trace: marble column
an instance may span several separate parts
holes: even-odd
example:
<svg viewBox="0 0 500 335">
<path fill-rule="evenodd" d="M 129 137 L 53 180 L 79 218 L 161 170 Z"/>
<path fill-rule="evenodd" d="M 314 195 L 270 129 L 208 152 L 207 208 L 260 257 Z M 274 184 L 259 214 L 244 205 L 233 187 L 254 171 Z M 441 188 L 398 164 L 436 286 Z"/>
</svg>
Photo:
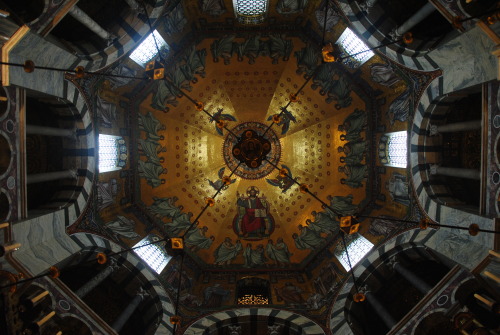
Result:
<svg viewBox="0 0 500 335">
<path fill-rule="evenodd" d="M 391 329 L 395 326 L 397 322 L 396 321 L 389 312 L 375 296 L 372 292 L 368 291 L 367 291 L 363 294 L 365 294 L 367 302 L 371 305 L 376 314 L 379 316 L 388 328 Z"/>
<path fill-rule="evenodd" d="M 479 170 L 472 169 L 458 168 L 445 167 L 441 167 L 437 165 L 430 165 L 430 173 L 433 175 L 441 175 L 469 179 L 480 180 L 481 174 Z"/>
<path fill-rule="evenodd" d="M 97 286 L 101 283 L 115 271 L 118 267 L 115 260 L 111 259 L 111 264 L 104 269 L 100 272 L 94 277 L 77 290 L 75 293 L 78 297 L 82 298 L 84 297 Z"/>
<path fill-rule="evenodd" d="M 27 125 L 26 128 L 26 133 L 29 134 L 40 135 L 45 136 L 49 136 L 68 137 L 72 138 L 76 137 L 76 130 L 74 129 L 64 129 L 58 128 L 48 127 L 33 125 Z"/>
<path fill-rule="evenodd" d="M 112 327 L 118 334 L 130 317 L 134 312 L 139 305 L 144 299 L 145 297 L 149 295 L 146 291 L 141 288 L 140 288 L 136 295 L 133 299 L 113 324 Z"/>
<path fill-rule="evenodd" d="M 392 262 L 393 269 L 400 274 L 409 282 L 422 293 L 425 295 L 426 294 L 433 288 L 425 282 L 416 275 L 416 274 L 409 270 L 397 261 Z"/>
<path fill-rule="evenodd" d="M 401 25 L 392 30 L 389 34 L 394 40 L 401 38 L 401 36 L 426 18 L 433 12 L 437 9 L 429 2 L 428 2 L 419 10 Z"/>
<path fill-rule="evenodd" d="M 44 291 L 31 298 L 24 299 L 20 304 L 18 309 L 22 312 L 24 312 L 35 307 L 36 306 L 41 303 L 45 296 L 49 295 L 49 291 L 45 290 Z"/>
<path fill-rule="evenodd" d="M 27 176 L 27 184 L 39 183 L 42 182 L 53 181 L 61 179 L 75 179 L 78 177 L 77 172 L 74 168 L 69 170 L 43 173 L 35 174 L 31 174 Z"/>
<path fill-rule="evenodd" d="M 110 44 L 110 43 L 117 37 L 107 31 L 103 28 L 89 16 L 83 11 L 75 5 L 69 10 L 69 14 L 74 18 L 84 25 L 100 37 L 105 40 Z"/>
<path fill-rule="evenodd" d="M 431 125 L 430 128 L 430 134 L 431 136 L 436 135 L 440 133 L 444 133 L 457 132 L 466 131 L 470 130 L 481 129 L 482 125 L 482 121 L 480 120 L 475 120 L 473 121 L 468 121 L 442 125 Z"/>
<path fill-rule="evenodd" d="M 23 334 L 36 334 L 40 333 L 40 330 L 43 325 L 47 322 L 56 314 L 55 311 L 51 311 L 51 312 L 44 316 L 43 318 L 38 321 L 32 323 L 28 328 L 24 330 Z"/>
</svg>

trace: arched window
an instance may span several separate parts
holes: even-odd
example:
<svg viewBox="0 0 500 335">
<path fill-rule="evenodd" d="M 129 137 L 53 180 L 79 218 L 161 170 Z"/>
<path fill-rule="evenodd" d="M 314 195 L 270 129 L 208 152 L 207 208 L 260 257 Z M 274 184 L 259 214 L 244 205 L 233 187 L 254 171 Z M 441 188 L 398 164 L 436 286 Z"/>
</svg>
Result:
<svg viewBox="0 0 500 335">
<path fill-rule="evenodd" d="M 343 54 L 342 56 L 352 55 L 352 57 L 349 57 L 343 60 L 344 64 L 352 68 L 357 68 L 375 55 L 372 51 L 361 52 L 365 50 L 369 50 L 369 47 L 360 39 L 353 33 L 351 29 L 346 28 L 342 34 L 336 42 L 340 47 Z"/>
<path fill-rule="evenodd" d="M 154 30 L 152 34 L 151 32 L 136 49 L 131 53 L 130 58 L 137 63 L 142 66 L 157 56 L 158 52 L 158 48 L 162 53 L 169 51 L 169 47 L 163 38 L 158 32 L 157 30 Z"/>
<path fill-rule="evenodd" d="M 99 134 L 99 173 L 106 172 L 122 169 L 126 164 L 127 154 L 127 150 L 124 139 L 120 136 L 107 135 Z"/>
<path fill-rule="evenodd" d="M 267 15 L 268 9 L 268 0 L 233 0 L 233 4 L 235 11 L 235 15 L 239 22 L 245 24 L 258 24 L 263 23 Z"/>
<path fill-rule="evenodd" d="M 361 235 L 356 233 L 357 234 L 349 235 L 345 237 L 346 241 L 347 251 L 345 250 L 342 242 L 340 241 L 337 246 L 335 253 L 335 255 L 344 268 L 348 271 L 353 267 L 373 248 L 374 244 L 373 244 Z M 351 265 L 349 267 L 349 260 Z"/>
<path fill-rule="evenodd" d="M 379 145 L 379 156 L 381 163 L 387 166 L 402 168 L 407 168 L 407 131 L 401 131 L 399 132 L 387 133 L 381 137 Z"/>
<path fill-rule="evenodd" d="M 150 243 L 159 241 L 160 239 L 157 235 L 149 235 L 143 239 L 134 246 L 134 250 L 137 255 L 157 273 L 160 274 L 166 266 L 172 257 L 166 253 L 165 248 L 160 244 L 150 244 Z"/>
</svg>

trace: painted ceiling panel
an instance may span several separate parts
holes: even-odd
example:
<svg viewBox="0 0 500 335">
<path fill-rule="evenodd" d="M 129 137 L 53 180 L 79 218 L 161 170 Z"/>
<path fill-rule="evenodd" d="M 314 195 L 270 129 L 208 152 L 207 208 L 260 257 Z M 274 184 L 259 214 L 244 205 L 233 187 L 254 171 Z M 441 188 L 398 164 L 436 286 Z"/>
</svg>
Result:
<svg viewBox="0 0 500 335">
<path fill-rule="evenodd" d="M 307 74 L 316 69 L 322 76 L 309 81 L 299 95 L 300 101 L 290 105 L 277 124 L 272 126 L 269 134 L 280 138 L 275 149 L 277 167 L 286 169 L 297 182 L 307 184 L 318 198 L 340 210 L 351 210 L 367 198 L 367 180 L 368 172 L 366 156 L 366 121 L 369 105 L 363 88 L 356 86 L 355 78 L 345 69 L 327 64 L 320 68 L 316 56 L 304 62 L 304 56 L 313 48 L 297 38 L 275 37 L 294 46 L 286 56 L 274 57 L 262 52 L 241 51 L 240 55 L 225 52 L 225 43 L 236 43 L 242 48 L 248 47 L 248 43 L 269 43 L 269 38 L 257 35 L 257 39 L 232 38 L 206 39 L 195 47 L 197 51 L 205 49 L 213 51 L 206 58 L 205 77 L 199 76 L 190 82 L 186 92 L 192 99 L 203 102 L 208 113 L 226 118 L 228 129 L 237 132 L 249 127 L 261 134 L 273 123 L 272 118 L 289 102 L 290 94 L 295 92 L 306 82 Z M 286 258 L 291 267 L 303 267 L 321 246 L 325 245 L 338 229 L 334 223 L 338 219 L 334 213 L 328 213 L 317 200 L 307 194 L 300 193 L 297 184 L 286 178 L 280 177 L 278 169 L 271 168 L 248 179 L 237 174 L 231 178 L 234 182 L 224 187 L 216 198 L 214 207 L 208 207 L 199 218 L 199 223 L 185 235 L 186 243 L 195 259 L 209 267 L 224 265 L 235 268 L 262 268 L 274 252 L 282 253 L 287 248 Z M 184 97 L 178 97 L 176 103 L 168 105 L 169 111 L 153 110 L 152 114 L 166 128 L 157 134 L 162 136 L 159 155 L 166 159 L 162 165 L 168 171 L 160 177 L 165 180 L 163 184 L 151 186 L 146 177 L 140 179 L 141 199 L 148 210 L 160 219 L 168 236 L 182 236 L 205 206 L 207 198 L 212 198 L 222 184 L 222 178 L 231 174 L 231 149 L 234 143 L 227 129 L 220 130 L 203 111 L 196 110 L 192 102 Z M 338 148 L 350 141 L 341 141 L 338 127 L 348 119 L 357 127 L 349 139 L 356 144 L 358 161 L 347 173 L 339 170 L 340 157 L 344 155 Z M 140 114 L 151 112 L 150 106 L 159 99 L 158 92 L 146 96 L 140 107 Z M 351 180 L 350 184 L 342 184 L 341 179 Z"/>
</svg>

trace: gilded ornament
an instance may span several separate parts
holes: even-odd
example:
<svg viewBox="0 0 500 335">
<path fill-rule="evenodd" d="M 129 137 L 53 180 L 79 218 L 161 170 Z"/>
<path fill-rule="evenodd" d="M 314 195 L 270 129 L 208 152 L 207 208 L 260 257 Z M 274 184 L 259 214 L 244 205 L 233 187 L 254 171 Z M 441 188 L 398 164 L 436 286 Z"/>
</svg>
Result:
<svg viewBox="0 0 500 335">
<path fill-rule="evenodd" d="M 206 204 L 210 207 L 213 207 L 215 204 L 215 200 L 212 198 L 206 198 L 205 200 Z"/>
<path fill-rule="evenodd" d="M 201 111 L 204 109 L 204 104 L 201 102 L 196 102 L 195 105 L 196 110 Z"/>
</svg>

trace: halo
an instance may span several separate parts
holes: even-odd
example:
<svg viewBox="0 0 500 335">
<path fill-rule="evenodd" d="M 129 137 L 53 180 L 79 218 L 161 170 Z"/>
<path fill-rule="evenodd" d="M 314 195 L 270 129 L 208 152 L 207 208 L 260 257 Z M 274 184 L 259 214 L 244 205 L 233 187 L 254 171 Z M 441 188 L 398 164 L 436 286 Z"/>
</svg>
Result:
<svg viewBox="0 0 500 335">
<path fill-rule="evenodd" d="M 247 188 L 246 193 L 248 195 L 250 195 L 250 192 L 253 190 L 255 190 L 257 195 L 261 192 L 260 191 L 256 186 L 251 186 Z"/>
</svg>

